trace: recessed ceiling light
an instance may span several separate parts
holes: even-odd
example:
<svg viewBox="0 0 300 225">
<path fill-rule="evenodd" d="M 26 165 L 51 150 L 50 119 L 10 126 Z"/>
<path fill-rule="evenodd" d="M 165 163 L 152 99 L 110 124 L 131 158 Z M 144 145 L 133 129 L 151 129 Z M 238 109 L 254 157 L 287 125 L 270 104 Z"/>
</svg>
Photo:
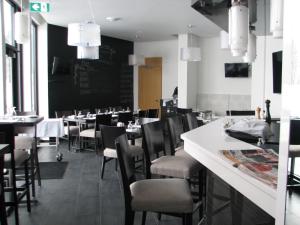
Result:
<svg viewBox="0 0 300 225">
<path fill-rule="evenodd" d="M 119 17 L 115 17 L 109 16 L 105 18 L 108 22 L 113 22 L 121 20 L 121 18 Z"/>
</svg>

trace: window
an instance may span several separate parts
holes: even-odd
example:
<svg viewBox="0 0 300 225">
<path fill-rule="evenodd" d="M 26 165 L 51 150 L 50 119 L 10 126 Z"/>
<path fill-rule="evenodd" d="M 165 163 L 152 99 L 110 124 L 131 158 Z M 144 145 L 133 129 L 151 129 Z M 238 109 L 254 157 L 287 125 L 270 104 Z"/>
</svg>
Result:
<svg viewBox="0 0 300 225">
<path fill-rule="evenodd" d="M 14 105 L 18 110 L 22 110 L 21 103 L 21 87 L 20 83 L 21 77 L 21 57 L 20 50 L 21 50 L 20 46 L 15 43 L 14 38 L 14 14 L 17 10 L 17 6 L 13 2 L 9 0 L 3 0 L 3 20 L 4 28 L 1 28 L 2 32 L 4 29 L 5 43 L 5 57 L 4 55 L 5 62 L 4 67 L 5 65 L 5 72 L 2 77 L 4 85 L 4 89 L 1 93 L 1 95 L 4 95 L 4 103 L 2 107 L 1 111 L 8 112 Z"/>
<path fill-rule="evenodd" d="M 31 64 L 30 69 L 31 72 L 29 73 L 24 72 L 23 75 L 23 91 L 24 89 L 23 97 L 24 95 L 23 102 L 23 107 L 24 111 L 35 111 L 37 112 L 37 64 L 37 26 L 33 21 L 31 24 L 31 28 L 30 53 L 30 59 L 31 57 L 30 64 Z"/>
</svg>

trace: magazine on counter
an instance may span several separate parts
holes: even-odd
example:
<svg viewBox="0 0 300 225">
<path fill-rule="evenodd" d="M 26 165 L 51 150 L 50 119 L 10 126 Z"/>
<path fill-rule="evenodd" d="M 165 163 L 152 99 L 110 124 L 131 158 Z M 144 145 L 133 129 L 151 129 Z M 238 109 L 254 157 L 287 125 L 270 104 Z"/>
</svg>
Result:
<svg viewBox="0 0 300 225">
<path fill-rule="evenodd" d="M 248 149 L 244 150 L 221 150 L 221 153 L 228 159 L 233 162 L 233 166 L 261 181 L 275 188 L 277 187 L 278 163 L 278 154 L 271 149 Z"/>
</svg>

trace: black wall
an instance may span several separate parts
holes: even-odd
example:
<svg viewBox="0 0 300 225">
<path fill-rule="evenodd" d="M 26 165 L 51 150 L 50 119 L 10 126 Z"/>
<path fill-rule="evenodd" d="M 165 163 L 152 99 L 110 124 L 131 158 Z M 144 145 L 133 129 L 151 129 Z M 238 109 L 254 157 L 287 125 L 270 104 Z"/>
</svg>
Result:
<svg viewBox="0 0 300 225">
<path fill-rule="evenodd" d="M 55 110 L 89 109 L 120 106 L 133 108 L 133 67 L 128 65 L 128 55 L 133 53 L 133 42 L 117 39 L 101 35 L 101 40 L 102 44 L 99 48 L 99 60 L 77 60 L 77 47 L 67 46 L 67 28 L 48 24 L 48 66 L 49 110 L 49 116 L 54 117 Z M 53 72 L 53 66 L 54 57 L 56 57 L 55 69 Z"/>
</svg>

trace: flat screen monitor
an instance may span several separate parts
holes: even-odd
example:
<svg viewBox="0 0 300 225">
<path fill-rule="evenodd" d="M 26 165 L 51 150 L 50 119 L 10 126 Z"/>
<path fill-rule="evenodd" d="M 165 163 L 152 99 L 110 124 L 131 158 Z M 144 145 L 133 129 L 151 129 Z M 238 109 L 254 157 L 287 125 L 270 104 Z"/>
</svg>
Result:
<svg viewBox="0 0 300 225">
<path fill-rule="evenodd" d="M 282 51 L 280 51 L 272 53 L 273 69 L 273 93 L 281 93 L 282 79 Z"/>
<path fill-rule="evenodd" d="M 243 77 L 248 77 L 249 70 L 249 66 L 248 63 L 225 63 L 225 76 L 226 78 Z"/>
<path fill-rule="evenodd" d="M 53 58 L 52 71 L 52 75 L 71 75 L 71 61 L 62 58 L 56 57 Z"/>
</svg>

